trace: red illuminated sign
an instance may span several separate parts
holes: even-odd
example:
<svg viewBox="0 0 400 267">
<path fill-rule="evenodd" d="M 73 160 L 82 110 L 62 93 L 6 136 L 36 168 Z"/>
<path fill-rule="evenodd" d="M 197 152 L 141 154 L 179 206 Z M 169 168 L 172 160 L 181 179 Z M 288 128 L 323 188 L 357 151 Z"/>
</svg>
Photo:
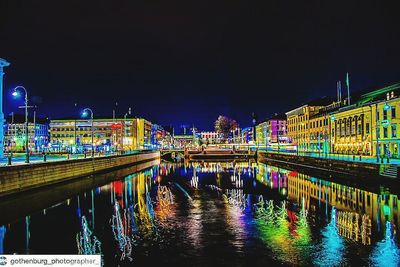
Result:
<svg viewBox="0 0 400 267">
<path fill-rule="evenodd" d="M 111 125 L 112 130 L 115 130 L 122 129 L 122 124 L 118 123 L 115 123 Z"/>
</svg>

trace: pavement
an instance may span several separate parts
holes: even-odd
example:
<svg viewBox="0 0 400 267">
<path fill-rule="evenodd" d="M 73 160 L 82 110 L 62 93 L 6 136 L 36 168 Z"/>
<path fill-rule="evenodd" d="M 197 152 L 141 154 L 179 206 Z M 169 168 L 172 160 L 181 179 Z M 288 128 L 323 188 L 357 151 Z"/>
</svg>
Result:
<svg viewBox="0 0 400 267">
<path fill-rule="evenodd" d="M 24 153 L 14 153 L 11 161 L 11 165 L 19 165 L 32 164 L 43 163 L 44 161 L 43 157 L 44 158 L 42 154 L 36 154 L 30 155 L 29 159 L 30 163 L 25 163 L 25 161 L 26 157 Z M 46 161 L 49 162 L 59 161 L 66 160 L 72 160 L 76 159 L 85 158 L 84 154 L 47 154 L 46 157 Z M 120 154 L 115 152 L 114 152 L 112 153 L 96 153 L 93 157 L 97 157 L 112 156 Z M 0 158 L 0 167 L 7 166 L 8 166 L 8 159 L 6 154 L 4 158 Z M 123 154 L 135 154 L 141 152 L 138 150 L 133 150 L 135 151 L 126 152 Z M 90 153 L 86 155 L 87 158 L 90 158 Z"/>
<path fill-rule="evenodd" d="M 388 162 L 387 158 L 380 159 L 378 163 L 376 157 L 366 156 L 355 156 L 351 155 L 335 154 L 328 154 L 326 155 L 322 153 L 309 152 L 305 153 L 303 152 L 299 152 L 298 154 L 295 152 L 290 152 L 280 151 L 279 154 L 286 154 L 304 156 L 308 156 L 318 158 L 325 158 L 337 160 L 341 160 L 353 162 L 362 162 L 376 164 L 383 164 L 381 163 L 387 164 L 400 165 L 400 159 L 398 159 L 390 158 Z M 270 153 L 274 153 L 278 154 L 278 153 L 277 151 L 269 151 L 269 150 L 266 152 Z M 258 150 L 265 151 L 265 147 L 264 149 L 260 149 Z"/>
</svg>

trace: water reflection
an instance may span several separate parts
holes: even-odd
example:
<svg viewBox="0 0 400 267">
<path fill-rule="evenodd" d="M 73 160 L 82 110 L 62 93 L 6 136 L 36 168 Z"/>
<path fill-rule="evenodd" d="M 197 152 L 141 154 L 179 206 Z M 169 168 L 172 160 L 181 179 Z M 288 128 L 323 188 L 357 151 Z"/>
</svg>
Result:
<svg viewBox="0 0 400 267">
<path fill-rule="evenodd" d="M 282 201 L 279 205 L 275 205 L 273 200 L 264 201 L 263 197 L 261 195 L 255 205 L 256 222 L 262 239 L 272 250 L 273 257 L 283 262 L 288 262 L 292 264 L 306 264 L 305 260 L 311 248 L 311 241 L 310 230 L 307 219 L 307 212 L 303 205 L 299 213 L 289 209 L 287 201 Z"/>
<path fill-rule="evenodd" d="M 331 216 L 331 220 L 329 224 L 321 230 L 322 238 L 320 244 L 316 245 L 315 248 L 314 264 L 318 266 L 340 266 L 343 259 L 343 256 L 345 247 L 343 238 L 339 234 L 337 226 L 337 211 L 335 207 L 332 207 Z"/>
<path fill-rule="evenodd" d="M 101 249 L 101 243 L 96 236 L 93 235 L 92 232 L 89 227 L 86 219 L 84 215 L 81 220 L 81 228 L 82 228 L 80 233 L 77 233 L 76 238 L 78 250 L 78 254 L 89 255 L 93 255 L 102 254 Z"/>
<path fill-rule="evenodd" d="M 391 222 L 387 220 L 386 225 L 386 230 L 385 239 L 384 239 L 376 244 L 372 253 L 371 257 L 371 261 L 372 265 L 377 266 L 400 266 L 400 251 L 396 243 L 393 238 L 393 232 L 394 230 Z"/>
<path fill-rule="evenodd" d="M 120 255 L 120 260 L 124 260 L 126 258 L 132 260 L 131 254 L 132 252 L 132 244 L 131 239 L 128 232 L 129 232 L 128 225 L 129 220 L 127 218 L 127 214 L 125 209 L 121 211 L 119 203 L 115 201 L 114 208 L 114 213 L 110 221 L 114 238 L 117 241 Z"/>
<path fill-rule="evenodd" d="M 102 254 L 107 266 L 157 263 L 161 261 L 168 265 L 183 263 L 196 266 L 215 265 L 245 265 L 254 259 L 254 254 L 262 262 L 272 262 L 277 264 L 330 266 L 353 264 L 365 265 L 400 264 L 397 232 L 399 216 L 397 195 L 381 187 L 371 188 L 355 187 L 312 177 L 298 172 L 254 162 L 186 162 L 178 164 L 165 163 L 86 190 L 67 197 L 63 201 L 37 212 L 22 216 L 15 222 L 10 221 L 0 227 L 0 253 L 28 252 L 41 253 Z M 55 224 L 62 230 L 57 233 L 63 241 L 50 248 L 38 240 Z M 67 218 L 65 222 L 59 219 L 61 214 Z"/>
</svg>

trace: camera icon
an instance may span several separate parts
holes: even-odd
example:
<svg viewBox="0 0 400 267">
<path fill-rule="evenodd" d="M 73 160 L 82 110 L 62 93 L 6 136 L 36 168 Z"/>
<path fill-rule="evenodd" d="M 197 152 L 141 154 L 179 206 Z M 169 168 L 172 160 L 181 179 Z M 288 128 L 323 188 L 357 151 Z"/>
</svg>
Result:
<svg viewBox="0 0 400 267">
<path fill-rule="evenodd" d="M 0 256 L 0 266 L 8 265 L 7 264 L 7 258 L 4 256 Z"/>
</svg>

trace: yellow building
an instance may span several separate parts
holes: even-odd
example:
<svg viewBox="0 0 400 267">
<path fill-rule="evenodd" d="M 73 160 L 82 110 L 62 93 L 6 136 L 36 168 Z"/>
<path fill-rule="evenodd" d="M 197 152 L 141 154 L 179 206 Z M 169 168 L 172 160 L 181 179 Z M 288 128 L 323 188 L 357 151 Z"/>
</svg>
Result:
<svg viewBox="0 0 400 267">
<path fill-rule="evenodd" d="M 329 147 L 329 135 L 330 129 L 329 116 L 326 112 L 323 112 L 310 116 L 309 123 L 309 151 L 317 153 L 321 155 L 326 154 L 330 152 Z"/>
<path fill-rule="evenodd" d="M 400 140 L 397 133 L 397 128 L 400 121 L 400 115 L 398 111 L 400 108 L 400 83 L 396 83 L 361 95 L 353 105 L 344 107 L 330 114 L 332 128 L 330 139 L 332 153 L 359 155 L 377 156 L 378 146 L 379 148 L 378 157 L 400 158 L 399 148 Z"/>
<path fill-rule="evenodd" d="M 93 119 L 93 143 L 96 151 L 123 150 L 143 149 L 150 145 L 151 137 L 151 123 L 141 118 L 127 118 L 125 119 L 118 118 L 114 119 Z M 51 120 L 50 125 L 50 139 L 52 150 L 59 151 L 69 151 L 73 152 L 77 151 L 82 152 L 81 150 L 91 150 L 91 144 L 92 138 L 91 133 L 91 120 L 75 120 L 67 119 L 65 120 Z"/>
<path fill-rule="evenodd" d="M 267 145 L 267 131 L 268 125 L 267 121 L 265 121 L 260 123 L 255 127 L 256 133 L 256 142 L 257 146 L 264 147 L 268 146 Z"/>
<path fill-rule="evenodd" d="M 289 143 L 291 143 L 296 146 L 299 152 L 306 152 L 319 151 L 317 145 L 318 137 L 318 133 L 324 133 L 327 125 L 323 125 L 327 122 L 325 117 L 317 117 L 322 112 L 326 112 L 324 108 L 331 106 L 336 107 L 336 103 L 332 99 L 326 98 L 322 98 L 309 102 L 309 103 L 298 108 L 292 110 L 286 113 L 287 119 L 287 134 Z M 314 128 L 310 128 L 312 124 Z"/>
<path fill-rule="evenodd" d="M 331 114 L 330 118 L 332 127 L 330 139 L 331 147 L 331 152 L 337 154 L 365 155 L 372 156 L 373 154 L 373 130 L 372 126 L 375 119 L 371 116 L 372 110 L 370 105 L 365 105 L 360 107 L 353 107 L 351 106 L 342 108 Z"/>
</svg>

